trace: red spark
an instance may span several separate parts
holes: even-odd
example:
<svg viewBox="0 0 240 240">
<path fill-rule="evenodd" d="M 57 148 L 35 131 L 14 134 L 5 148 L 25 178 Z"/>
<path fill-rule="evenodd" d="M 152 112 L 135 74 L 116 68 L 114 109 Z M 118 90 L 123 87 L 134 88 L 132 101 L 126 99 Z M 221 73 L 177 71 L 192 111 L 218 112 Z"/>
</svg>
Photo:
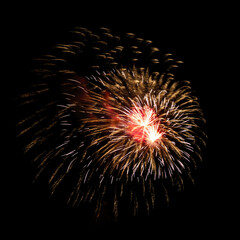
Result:
<svg viewBox="0 0 240 240">
<path fill-rule="evenodd" d="M 129 115 L 129 119 L 127 132 L 131 137 L 137 141 L 141 142 L 145 142 L 151 144 L 155 142 L 159 139 L 160 139 L 163 133 L 160 130 L 159 125 L 159 121 L 157 115 L 154 110 L 147 106 L 141 107 L 137 107 L 135 106 L 132 110 L 132 111 Z"/>
</svg>

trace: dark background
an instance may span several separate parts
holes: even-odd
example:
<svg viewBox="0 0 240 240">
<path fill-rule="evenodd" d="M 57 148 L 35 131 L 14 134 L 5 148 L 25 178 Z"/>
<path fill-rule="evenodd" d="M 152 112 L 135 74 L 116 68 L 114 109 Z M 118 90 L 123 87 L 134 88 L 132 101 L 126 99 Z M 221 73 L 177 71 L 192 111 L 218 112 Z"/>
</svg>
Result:
<svg viewBox="0 0 240 240">
<path fill-rule="evenodd" d="M 16 140 L 14 144 L 14 151 L 11 151 L 12 161 L 10 182 L 11 202 L 9 217 L 9 225 L 19 233 L 30 234 L 30 230 L 33 237 L 46 235 L 59 236 L 63 234 L 67 236 L 84 237 L 84 233 L 108 236 L 139 237 L 143 236 L 172 237 L 213 237 L 220 234 L 231 234 L 231 230 L 229 230 L 230 206 L 229 198 L 233 198 L 233 193 L 226 180 L 229 180 L 229 170 L 225 163 L 229 157 L 221 151 L 225 146 L 219 127 L 223 127 L 218 120 L 218 112 L 225 108 L 222 96 L 222 87 L 218 76 L 222 52 L 220 40 L 223 34 L 222 25 L 222 15 L 213 7 L 195 4 L 191 6 L 178 5 L 162 6 L 146 2 L 131 5 L 112 1 L 108 5 L 96 4 L 70 6 L 66 4 L 50 6 L 37 3 L 31 6 L 21 6 L 22 10 L 11 28 L 15 35 L 11 38 L 14 52 L 13 61 L 15 71 L 11 74 L 14 78 L 13 100 L 28 83 L 27 76 L 30 69 L 32 59 L 47 51 L 60 40 L 64 40 L 65 34 L 76 26 L 90 27 L 104 26 L 110 28 L 116 32 L 134 32 L 140 37 L 152 40 L 160 47 L 167 49 L 185 62 L 186 77 L 192 82 L 207 121 L 206 130 L 208 136 L 207 147 L 203 154 L 204 158 L 196 173 L 196 182 L 194 186 L 190 185 L 186 187 L 185 191 L 175 194 L 169 207 L 160 207 L 149 216 L 144 215 L 135 217 L 121 218 L 116 222 L 106 216 L 98 222 L 91 218 L 86 208 L 72 209 L 67 207 L 60 201 L 55 198 L 49 198 L 49 190 L 46 183 L 32 185 L 32 167 L 24 158 L 21 144 Z M 14 127 L 15 121 L 17 117 L 12 120 Z M 13 126 L 13 136 L 16 130 Z"/>
</svg>

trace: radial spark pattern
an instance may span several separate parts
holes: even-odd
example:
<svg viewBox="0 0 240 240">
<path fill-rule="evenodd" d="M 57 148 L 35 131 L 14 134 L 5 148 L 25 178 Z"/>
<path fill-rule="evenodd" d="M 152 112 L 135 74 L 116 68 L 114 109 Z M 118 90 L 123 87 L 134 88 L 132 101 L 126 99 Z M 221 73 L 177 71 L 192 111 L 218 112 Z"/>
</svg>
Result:
<svg viewBox="0 0 240 240">
<path fill-rule="evenodd" d="M 201 158 L 200 150 L 204 143 L 205 136 L 201 128 L 204 120 L 197 98 L 193 95 L 189 81 L 176 79 L 176 70 L 183 62 L 174 60 L 171 54 L 165 53 L 152 46 L 152 41 L 141 39 L 130 33 L 119 36 L 113 35 L 109 29 L 101 28 L 93 32 L 84 28 L 76 28 L 69 37 L 70 42 L 57 45 L 50 54 L 36 59 L 37 67 L 34 71 L 34 81 L 33 86 L 29 92 L 21 96 L 26 110 L 31 114 L 18 123 L 21 130 L 20 135 L 30 140 L 25 149 L 29 152 L 38 167 L 37 178 L 45 171 L 53 193 L 62 182 L 69 187 L 69 203 L 76 205 L 82 202 L 95 202 L 96 214 L 100 214 L 103 201 L 112 201 L 113 213 L 118 216 L 118 206 L 122 199 L 131 203 L 134 215 L 138 211 L 140 204 L 144 205 L 147 211 L 154 206 L 156 199 L 161 196 L 161 191 L 165 191 L 165 181 L 177 186 L 182 186 L 185 176 L 191 177 L 191 170 Z"/>
</svg>

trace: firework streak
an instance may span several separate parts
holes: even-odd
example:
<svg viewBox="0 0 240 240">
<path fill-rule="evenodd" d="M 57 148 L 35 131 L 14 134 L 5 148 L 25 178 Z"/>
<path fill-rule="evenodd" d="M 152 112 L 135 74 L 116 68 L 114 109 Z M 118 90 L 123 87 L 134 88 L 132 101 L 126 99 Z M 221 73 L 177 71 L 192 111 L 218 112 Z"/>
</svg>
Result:
<svg viewBox="0 0 240 240">
<path fill-rule="evenodd" d="M 181 188 L 185 177 L 191 179 L 191 170 L 201 158 L 200 150 L 204 145 L 205 134 L 201 130 L 204 120 L 197 98 L 193 95 L 189 81 L 176 79 L 176 69 L 183 63 L 173 59 L 172 54 L 165 53 L 152 45 L 152 41 L 139 38 L 130 32 L 120 37 L 115 35 L 107 28 L 100 28 L 93 32 L 84 28 L 76 28 L 69 36 L 70 41 L 66 43 L 57 45 L 53 48 L 51 54 L 45 55 L 36 60 L 36 67 L 34 71 L 34 82 L 29 92 L 21 96 L 25 111 L 31 113 L 19 123 L 21 137 L 25 136 L 29 140 L 24 152 L 29 153 L 37 167 L 36 179 L 44 173 L 46 174 L 53 193 L 64 182 L 70 188 L 68 202 L 73 205 L 77 205 L 82 202 L 94 202 L 96 214 L 100 215 L 103 201 L 112 201 L 113 211 L 117 217 L 122 198 L 129 203 L 135 215 L 141 206 L 148 211 L 153 207 L 158 198 L 166 194 L 166 182 Z"/>
</svg>

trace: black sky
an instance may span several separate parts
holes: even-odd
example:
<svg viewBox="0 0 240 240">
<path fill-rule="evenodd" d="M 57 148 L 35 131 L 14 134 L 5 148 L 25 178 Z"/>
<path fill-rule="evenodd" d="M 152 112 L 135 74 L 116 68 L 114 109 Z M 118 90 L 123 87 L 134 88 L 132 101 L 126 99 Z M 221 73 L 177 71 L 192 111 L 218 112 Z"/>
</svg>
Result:
<svg viewBox="0 0 240 240">
<path fill-rule="evenodd" d="M 58 234 L 62 232 L 72 234 L 81 234 L 85 231 L 92 233 L 101 233 L 114 236 L 118 234 L 124 236 L 126 230 L 130 230 L 134 236 L 141 236 L 141 233 L 159 236 L 189 236 L 194 238 L 200 235 L 206 238 L 210 234 L 214 236 L 224 230 L 226 220 L 225 215 L 228 211 L 228 205 L 227 200 L 231 190 L 225 184 L 222 173 L 223 169 L 222 164 L 224 158 L 219 150 L 224 145 L 218 145 L 220 141 L 216 118 L 219 108 L 219 104 L 223 101 L 218 101 L 218 80 L 215 75 L 218 59 L 216 43 L 219 36 L 220 23 L 214 14 L 214 10 L 206 6 L 194 6 L 190 7 L 180 6 L 173 9 L 171 6 L 165 7 L 144 3 L 141 8 L 121 3 L 121 7 L 113 6 L 109 8 L 102 6 L 85 6 L 67 7 L 61 6 L 61 12 L 57 6 L 43 6 L 39 3 L 22 12 L 19 18 L 19 22 L 15 24 L 15 35 L 13 39 L 16 50 L 14 58 L 18 76 L 14 78 L 15 91 L 16 95 L 27 83 L 24 76 L 31 68 L 31 62 L 33 58 L 39 56 L 61 40 L 64 40 L 66 32 L 71 30 L 76 26 L 90 27 L 103 26 L 111 28 L 114 32 L 133 32 L 143 38 L 152 40 L 160 46 L 173 52 L 185 62 L 185 67 L 188 79 L 192 81 L 207 121 L 206 129 L 208 136 L 207 147 L 204 153 L 204 159 L 196 174 L 196 184 L 192 186 L 187 186 L 186 191 L 176 194 L 171 205 L 167 207 L 160 208 L 148 216 L 131 217 L 114 222 L 107 218 L 98 224 L 89 217 L 86 209 L 70 209 L 64 206 L 62 202 L 55 199 L 49 199 L 49 191 L 46 183 L 32 185 L 32 173 L 31 165 L 25 162 L 20 143 L 16 143 L 16 150 L 11 154 L 15 163 L 15 175 L 11 190 L 13 194 L 13 211 L 10 223 L 14 226 L 18 226 L 21 232 L 27 232 L 31 229 L 35 230 L 34 235 L 41 235 L 46 229 Z M 112 1 L 112 5 L 118 4 Z"/>
</svg>

